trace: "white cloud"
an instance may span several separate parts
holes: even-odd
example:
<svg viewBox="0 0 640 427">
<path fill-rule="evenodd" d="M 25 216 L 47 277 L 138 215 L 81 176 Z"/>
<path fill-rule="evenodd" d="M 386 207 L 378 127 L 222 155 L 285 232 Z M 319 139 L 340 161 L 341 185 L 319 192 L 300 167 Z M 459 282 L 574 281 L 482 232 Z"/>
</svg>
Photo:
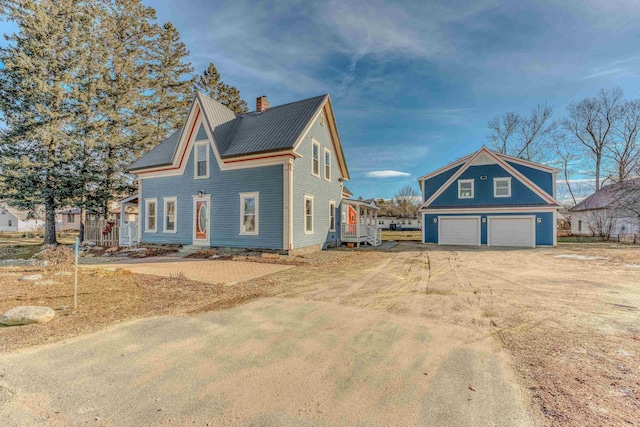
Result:
<svg viewBox="0 0 640 427">
<path fill-rule="evenodd" d="M 405 177 L 412 176 L 408 173 L 399 171 L 389 170 L 383 170 L 379 171 L 372 171 L 367 173 L 365 177 L 372 178 L 388 178 L 401 177 Z"/>
</svg>

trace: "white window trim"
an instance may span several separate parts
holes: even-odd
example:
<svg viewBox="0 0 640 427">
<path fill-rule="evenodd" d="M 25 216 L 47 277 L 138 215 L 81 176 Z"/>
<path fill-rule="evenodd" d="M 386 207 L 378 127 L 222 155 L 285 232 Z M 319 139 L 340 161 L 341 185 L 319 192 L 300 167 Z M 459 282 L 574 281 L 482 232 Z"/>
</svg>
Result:
<svg viewBox="0 0 640 427">
<path fill-rule="evenodd" d="M 320 173 L 321 161 L 320 157 L 321 153 L 321 148 L 320 143 L 314 140 L 312 140 L 312 154 L 311 159 L 312 157 L 311 173 L 313 176 L 320 177 Z M 314 145 L 318 147 L 318 173 L 316 174 L 313 169 L 315 160 L 313 154 L 313 149 Z"/>
<path fill-rule="evenodd" d="M 474 179 L 460 179 L 462 180 L 458 180 L 458 199 L 473 199 L 475 194 L 474 187 Z M 469 196 L 462 196 L 461 193 L 461 184 L 463 184 L 464 183 L 470 183 L 471 185 L 471 195 Z"/>
<path fill-rule="evenodd" d="M 210 164 L 209 146 L 208 148 L 209 142 L 207 141 L 199 141 L 194 143 L 194 179 L 208 179 L 210 175 Z M 207 146 L 206 163 L 206 174 L 203 176 L 197 176 L 198 170 L 198 146 Z"/>
<path fill-rule="evenodd" d="M 177 233 L 177 228 L 178 210 L 177 199 L 176 195 L 171 197 L 163 197 L 163 233 L 170 233 L 174 234 Z M 168 202 L 174 202 L 174 230 L 166 230 L 167 218 L 167 206 Z"/>
<path fill-rule="evenodd" d="M 315 234 L 315 207 L 314 196 L 308 195 L 304 195 L 303 212 L 303 216 L 304 234 Z M 307 231 L 307 221 L 306 208 L 307 200 L 311 200 L 311 231 Z"/>
<path fill-rule="evenodd" d="M 331 152 L 328 148 L 325 147 L 323 151 L 323 169 L 324 179 L 329 182 L 331 182 L 332 169 Z M 327 159 L 326 154 L 328 153 L 329 155 L 329 161 L 327 165 L 326 160 Z M 327 178 L 326 170 L 327 172 L 327 167 L 328 165 L 329 166 L 329 175 Z"/>
<path fill-rule="evenodd" d="M 148 233 L 157 233 L 158 217 L 158 209 L 157 198 L 145 198 L 145 218 L 144 216 L 145 224 L 144 231 Z M 151 229 L 149 227 L 149 203 L 155 203 L 155 228 Z"/>
<path fill-rule="evenodd" d="M 240 235 L 259 235 L 259 192 L 249 192 L 245 193 L 239 193 L 240 197 Z M 244 201 L 248 198 L 255 198 L 255 230 L 251 232 L 244 231 Z"/>
<path fill-rule="evenodd" d="M 511 191 L 511 177 L 501 177 L 499 178 L 495 178 L 493 179 L 494 187 L 494 197 L 497 198 L 504 198 L 511 197 L 512 192 Z M 508 194 L 506 195 L 498 195 L 497 192 L 497 183 L 501 181 L 506 181 L 508 184 Z"/>
<path fill-rule="evenodd" d="M 336 214 L 336 202 L 330 199 L 329 204 L 329 209 L 330 207 L 329 216 L 329 231 L 331 232 L 335 232 L 336 230 L 336 225 L 337 221 Z M 331 227 L 331 221 L 332 215 L 334 220 L 333 227 L 332 229 Z"/>
<path fill-rule="evenodd" d="M 319 121 L 321 126 L 325 126 L 325 115 L 323 111 L 320 115 Z"/>
</svg>

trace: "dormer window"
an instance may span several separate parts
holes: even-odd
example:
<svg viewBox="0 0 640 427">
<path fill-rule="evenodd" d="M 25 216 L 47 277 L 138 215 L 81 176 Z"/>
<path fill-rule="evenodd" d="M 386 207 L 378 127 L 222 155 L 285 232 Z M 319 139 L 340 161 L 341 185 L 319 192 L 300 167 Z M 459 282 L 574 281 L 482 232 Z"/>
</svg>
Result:
<svg viewBox="0 0 640 427">
<path fill-rule="evenodd" d="M 505 178 L 494 178 L 494 197 L 498 198 L 503 197 L 511 197 L 511 180 L 510 176 Z"/>
<path fill-rule="evenodd" d="M 462 180 L 458 180 L 458 199 L 470 199 L 474 197 L 474 179 L 464 179 Z"/>
</svg>

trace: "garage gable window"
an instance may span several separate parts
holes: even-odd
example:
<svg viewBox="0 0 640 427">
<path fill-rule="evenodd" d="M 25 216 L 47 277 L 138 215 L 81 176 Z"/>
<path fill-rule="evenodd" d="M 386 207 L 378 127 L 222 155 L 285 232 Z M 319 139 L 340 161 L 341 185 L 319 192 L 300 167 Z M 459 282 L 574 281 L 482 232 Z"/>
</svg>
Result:
<svg viewBox="0 0 640 427">
<path fill-rule="evenodd" d="M 511 177 L 507 177 L 505 178 L 494 178 L 494 197 L 498 198 L 501 197 L 511 197 Z"/>
<path fill-rule="evenodd" d="M 469 199 L 474 198 L 474 179 L 464 179 L 462 180 L 458 180 L 458 199 Z"/>
</svg>

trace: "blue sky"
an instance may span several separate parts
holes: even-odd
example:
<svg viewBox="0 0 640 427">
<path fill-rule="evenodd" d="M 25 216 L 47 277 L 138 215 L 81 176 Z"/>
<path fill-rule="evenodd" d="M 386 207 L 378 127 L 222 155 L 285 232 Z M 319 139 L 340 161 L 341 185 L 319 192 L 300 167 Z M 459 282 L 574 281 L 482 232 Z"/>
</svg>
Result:
<svg viewBox="0 0 640 427">
<path fill-rule="evenodd" d="M 417 187 L 416 178 L 485 145 L 488 119 L 507 111 L 526 112 L 540 102 L 556 106 L 556 117 L 564 114 L 567 103 L 595 94 L 602 87 L 622 86 L 627 97 L 640 97 L 640 0 L 488 1 L 392 1 L 331 0 L 326 2 L 276 1 L 145 0 L 146 4 L 156 8 L 159 22 L 172 21 L 191 53 L 190 60 L 199 73 L 212 61 L 227 83 L 237 86 L 253 110 L 256 96 L 267 95 L 273 106 L 325 93 L 330 93 L 351 175 L 348 185 L 355 194 L 367 197 L 390 197 L 405 184 Z"/>
<path fill-rule="evenodd" d="M 170 20 L 176 25 L 191 53 L 191 61 L 199 72 L 212 60 L 227 82 L 237 86 L 252 108 L 258 95 L 267 95 L 273 106 L 326 92 L 331 95 L 352 180 L 347 184 L 355 194 L 367 197 L 390 197 L 405 184 L 417 186 L 416 178 L 481 147 L 486 142 L 488 118 L 507 111 L 526 112 L 536 104 L 546 102 L 555 105 L 558 116 L 563 114 L 568 103 L 596 93 L 601 87 L 622 86 L 627 96 L 640 96 L 640 2 L 633 0 L 534 1 L 390 1 L 333 0 L 326 2 L 292 1 L 228 1 L 184 0 L 178 3 L 168 0 L 152 0 L 160 21 Z"/>
</svg>

